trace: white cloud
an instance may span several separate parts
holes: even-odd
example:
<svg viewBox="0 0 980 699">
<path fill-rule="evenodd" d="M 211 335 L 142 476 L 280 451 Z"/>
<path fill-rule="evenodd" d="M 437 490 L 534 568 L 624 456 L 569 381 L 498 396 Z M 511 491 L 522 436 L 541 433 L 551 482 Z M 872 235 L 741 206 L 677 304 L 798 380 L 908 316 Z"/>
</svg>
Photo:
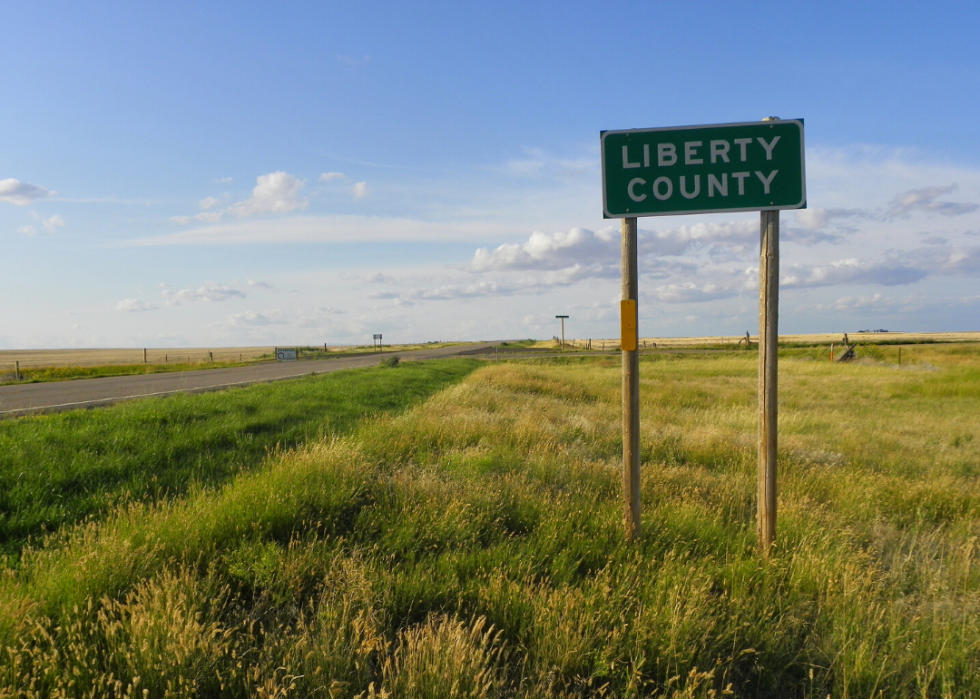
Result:
<svg viewBox="0 0 980 699">
<path fill-rule="evenodd" d="M 797 223 L 808 230 L 816 230 L 824 227 L 827 223 L 826 209 L 820 208 L 809 208 L 795 211 L 794 216 Z"/>
<path fill-rule="evenodd" d="M 866 219 L 872 216 L 871 212 L 863 209 L 855 208 L 823 208 L 815 207 L 793 211 L 795 222 L 805 229 L 815 231 L 826 227 L 836 220 L 845 219 Z"/>
<path fill-rule="evenodd" d="M 477 271 L 504 270 L 559 269 L 586 260 L 607 262 L 614 259 L 619 246 L 619 232 L 610 226 L 596 233 L 583 228 L 574 228 L 568 231 L 549 234 L 538 231 L 533 232 L 525 244 L 502 244 L 492 251 L 486 248 L 477 248 L 470 266 Z"/>
<path fill-rule="evenodd" d="M 323 306 L 310 309 L 306 309 L 299 312 L 296 319 L 296 326 L 301 328 L 322 329 L 332 328 L 336 327 L 336 316 L 345 315 L 348 311 L 327 306 Z M 347 324 L 347 328 L 349 332 L 361 332 L 361 326 L 356 322 Z"/>
<path fill-rule="evenodd" d="M 368 294 L 364 297 L 371 300 L 392 300 L 394 303 L 412 305 L 416 302 L 433 301 L 448 301 L 470 299 L 495 296 L 509 296 L 518 292 L 527 293 L 534 293 L 533 285 L 527 283 L 513 285 L 491 281 L 481 281 L 469 283 L 457 280 L 446 283 L 401 291 L 387 291 Z"/>
<path fill-rule="evenodd" d="M 285 315 L 279 308 L 268 311 L 260 312 L 250 310 L 228 316 L 224 324 L 228 327 L 247 327 L 277 325 L 284 325 L 288 322 Z"/>
<path fill-rule="evenodd" d="M 621 256 L 621 234 L 617 227 L 610 226 L 594 232 L 583 228 L 574 228 L 568 231 L 548 234 L 537 231 L 531 234 L 526 243 L 501 245 L 492 251 L 487 248 L 478 248 L 471 262 L 471 268 L 478 272 L 516 270 L 556 270 L 578 265 L 583 269 L 590 269 L 605 277 L 610 268 L 618 270 Z M 646 259 L 645 270 L 663 266 L 662 257 L 678 257 L 696 251 L 743 251 L 758 243 L 759 225 L 755 220 L 698 223 L 665 230 L 638 230 L 638 254 Z"/>
<path fill-rule="evenodd" d="M 54 233 L 55 229 L 59 227 L 63 227 L 65 224 L 60 215 L 56 214 L 48 218 L 41 220 L 41 225 L 50 233 Z"/>
<path fill-rule="evenodd" d="M 247 298 L 243 292 L 230 286 L 209 282 L 204 285 L 195 289 L 185 289 L 173 292 L 167 285 L 161 285 L 162 289 L 161 294 L 168 305 L 173 306 L 182 305 L 183 303 L 200 301 L 207 302 L 216 302 L 236 298 Z"/>
<path fill-rule="evenodd" d="M 0 201 L 5 201 L 18 206 L 27 206 L 37 199 L 53 196 L 57 192 L 52 192 L 41 186 L 23 182 L 12 178 L 0 180 Z"/>
<path fill-rule="evenodd" d="M 815 306 L 819 310 L 827 311 L 825 310 L 848 311 L 872 308 L 879 311 L 885 310 L 886 307 L 895 306 L 891 299 L 886 299 L 880 292 L 872 295 L 854 296 L 849 296 L 839 297 L 834 303 Z"/>
<path fill-rule="evenodd" d="M 822 231 L 818 229 L 808 228 L 785 227 L 780 226 L 780 239 L 806 246 L 811 246 L 823 243 L 837 244 L 843 242 L 843 236 L 839 233 L 830 233 Z"/>
<path fill-rule="evenodd" d="M 737 295 L 737 289 L 717 285 L 710 283 L 699 285 L 692 282 L 665 285 L 656 287 L 653 292 L 653 296 L 659 301 L 667 303 L 679 303 L 702 302 L 731 297 Z"/>
<path fill-rule="evenodd" d="M 408 296 L 417 300 L 453 300 L 514 293 L 514 289 L 491 281 L 481 281 L 473 284 L 450 284 L 428 289 L 417 289 Z"/>
<path fill-rule="evenodd" d="M 228 197 L 227 193 L 221 198 L 209 196 L 199 201 L 198 206 L 201 210 L 197 215 L 181 215 L 169 217 L 170 222 L 180 225 L 187 225 L 194 222 L 209 224 L 218 224 L 228 214 L 240 219 L 266 213 L 288 213 L 306 208 L 308 200 L 302 197 L 300 192 L 305 183 L 281 170 L 270 174 L 259 176 L 250 198 L 233 204 L 224 209 L 217 209 Z"/>
<path fill-rule="evenodd" d="M 250 198 L 228 207 L 228 212 L 240 218 L 244 218 L 265 213 L 285 213 L 305 209 L 309 201 L 301 196 L 300 191 L 305 183 L 282 170 L 265 175 L 259 176 Z"/>
<path fill-rule="evenodd" d="M 569 286 L 586 279 L 595 278 L 605 278 L 610 279 L 619 278 L 621 274 L 620 264 L 576 264 L 557 270 L 548 271 L 541 275 L 537 275 L 529 279 L 522 280 L 525 287 L 532 288 L 537 288 L 563 286 Z"/>
<path fill-rule="evenodd" d="M 250 288 L 257 288 L 272 291 L 278 291 L 278 289 L 266 282 L 262 281 L 257 281 L 250 279 L 245 280 Z"/>
<path fill-rule="evenodd" d="M 397 303 L 411 302 L 445 301 L 494 297 L 543 295 L 557 288 L 570 287 L 583 280 L 593 278 L 619 278 L 619 267 L 611 268 L 594 265 L 575 264 L 565 268 L 554 270 L 546 270 L 529 275 L 519 276 L 504 274 L 498 279 L 474 279 L 467 277 L 437 279 L 430 277 L 423 286 L 416 284 L 415 288 L 387 289 L 366 294 L 364 298 L 372 300 L 391 300 Z M 391 279 L 389 283 L 398 284 L 397 280 Z"/>
<path fill-rule="evenodd" d="M 655 255 L 680 256 L 696 251 L 717 248 L 731 249 L 741 251 L 758 245 L 759 223 L 757 218 L 720 222 L 701 222 L 664 230 L 638 232 L 638 246 L 640 254 Z"/>
<path fill-rule="evenodd" d="M 357 200 L 368 196 L 369 192 L 368 187 L 366 182 L 362 181 L 363 182 L 358 182 L 353 186 L 353 190 L 354 199 Z"/>
<path fill-rule="evenodd" d="M 328 183 L 336 181 L 345 179 L 345 175 L 340 172 L 327 172 L 321 174 L 318 178 L 320 182 Z"/>
<path fill-rule="evenodd" d="M 929 213 L 936 213 L 946 216 L 957 216 L 977 211 L 980 205 L 973 203 L 960 203 L 937 201 L 938 197 L 958 190 L 958 185 L 954 184 L 946 186 L 935 186 L 909 190 L 899 194 L 893 199 L 885 213 L 885 219 L 908 218 L 913 212 L 922 211 Z"/>
<path fill-rule="evenodd" d="M 117 311 L 128 312 L 138 312 L 155 310 L 159 309 L 159 305 L 141 300 L 137 299 L 125 299 L 117 304 L 116 309 Z"/>
<path fill-rule="evenodd" d="M 364 281 L 368 283 L 392 283 L 396 280 L 392 277 L 379 272 L 376 272 L 365 275 Z"/>
<path fill-rule="evenodd" d="M 485 221 L 435 222 L 412 219 L 345 215 L 328 216 L 293 216 L 274 221 L 274 225 L 264 220 L 236 221 L 196 228 L 165 235 L 130 241 L 124 246 L 252 244 L 293 242 L 302 243 L 408 241 L 451 241 L 456 242 L 516 235 L 520 230 Z"/>
<path fill-rule="evenodd" d="M 936 259 L 938 270 L 973 275 L 980 275 L 980 247 L 938 248 L 931 248 L 937 251 Z"/>
<path fill-rule="evenodd" d="M 955 247 L 934 243 L 928 247 L 888 253 L 877 260 L 863 260 L 856 258 L 839 259 L 823 265 L 809 265 L 801 263 L 793 263 L 784 267 L 781 284 L 788 287 L 816 287 L 849 284 L 873 284 L 887 286 L 909 285 L 931 276 L 944 275 L 958 275 L 975 276 L 980 275 L 980 246 L 968 247 Z"/>
<path fill-rule="evenodd" d="M 60 215 L 56 214 L 46 219 L 32 210 L 31 213 L 32 216 L 44 230 L 52 235 L 58 227 L 64 227 L 65 224 Z M 37 226 L 30 224 L 16 228 L 18 233 L 32 237 L 37 233 Z"/>
<path fill-rule="evenodd" d="M 928 270 L 898 261 L 864 261 L 854 258 L 846 258 L 826 265 L 812 266 L 797 264 L 788 266 L 780 283 L 784 287 L 807 288 L 848 284 L 875 284 L 887 286 L 904 285 L 919 281 L 928 275 Z"/>
<path fill-rule="evenodd" d="M 222 212 L 203 211 L 193 216 L 174 216 L 169 219 L 173 224 L 186 225 L 192 222 L 213 223 L 219 223 L 222 219 Z"/>
</svg>

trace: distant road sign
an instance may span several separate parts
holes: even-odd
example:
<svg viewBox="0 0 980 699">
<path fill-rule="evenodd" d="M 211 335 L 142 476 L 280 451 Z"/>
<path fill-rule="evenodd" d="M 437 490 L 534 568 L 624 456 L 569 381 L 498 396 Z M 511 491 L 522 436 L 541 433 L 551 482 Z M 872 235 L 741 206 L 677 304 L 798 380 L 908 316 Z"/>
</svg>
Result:
<svg viewBox="0 0 980 699">
<path fill-rule="evenodd" d="M 604 218 L 806 208 L 803 120 L 799 119 L 741 123 L 600 132 L 602 167 Z"/>
<path fill-rule="evenodd" d="M 276 359 L 279 361 L 297 361 L 297 350 L 294 348 L 276 348 Z"/>
<path fill-rule="evenodd" d="M 382 334 L 374 334 L 373 337 L 374 340 L 381 340 L 382 338 Z"/>
</svg>

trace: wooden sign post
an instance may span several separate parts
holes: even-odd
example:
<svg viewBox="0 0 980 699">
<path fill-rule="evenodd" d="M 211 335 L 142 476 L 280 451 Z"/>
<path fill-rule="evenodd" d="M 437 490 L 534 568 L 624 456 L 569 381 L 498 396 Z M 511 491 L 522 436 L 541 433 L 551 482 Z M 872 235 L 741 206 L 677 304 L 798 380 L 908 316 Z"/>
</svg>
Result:
<svg viewBox="0 0 980 699">
<path fill-rule="evenodd" d="M 762 211 L 760 218 L 760 266 L 758 410 L 758 492 L 757 525 L 759 548 L 767 556 L 775 540 L 777 495 L 776 483 L 777 449 L 778 274 L 779 270 L 778 240 L 779 236 L 779 211 Z"/>
<path fill-rule="evenodd" d="M 633 539 L 639 536 L 641 524 L 639 418 L 639 375 L 638 336 L 637 221 L 635 217 L 622 218 L 622 291 L 621 314 L 622 393 L 624 521 L 627 538 Z"/>
</svg>

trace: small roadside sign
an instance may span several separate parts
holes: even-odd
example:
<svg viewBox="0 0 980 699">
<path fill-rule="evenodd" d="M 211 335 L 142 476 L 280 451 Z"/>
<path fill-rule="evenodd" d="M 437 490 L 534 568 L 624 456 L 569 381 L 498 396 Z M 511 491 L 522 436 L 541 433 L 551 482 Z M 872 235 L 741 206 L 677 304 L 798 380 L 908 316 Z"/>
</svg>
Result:
<svg viewBox="0 0 980 699">
<path fill-rule="evenodd" d="M 276 357 L 277 361 L 297 361 L 297 352 L 296 348 L 276 348 Z"/>
<path fill-rule="evenodd" d="M 604 218 L 806 208 L 803 119 L 611 131 L 600 133 Z"/>
</svg>

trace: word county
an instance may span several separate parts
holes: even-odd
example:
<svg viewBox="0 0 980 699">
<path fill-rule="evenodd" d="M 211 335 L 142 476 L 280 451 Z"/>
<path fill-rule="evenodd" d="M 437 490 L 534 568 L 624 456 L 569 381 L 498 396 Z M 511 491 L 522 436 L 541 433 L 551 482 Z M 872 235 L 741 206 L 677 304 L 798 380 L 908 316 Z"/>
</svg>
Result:
<svg viewBox="0 0 980 699">
<path fill-rule="evenodd" d="M 677 194 L 686 199 L 693 199 L 700 196 L 702 191 L 702 173 L 691 173 L 689 167 L 678 167 L 687 174 L 675 174 L 667 169 L 677 166 L 732 165 L 731 171 L 718 172 L 718 167 L 705 174 L 704 186 L 708 197 L 746 196 L 746 180 L 755 191 L 761 185 L 763 194 L 769 195 L 772 183 L 779 173 L 779 169 L 743 170 L 737 164 L 750 162 L 759 163 L 764 150 L 765 161 L 773 161 L 773 152 L 781 137 L 775 136 L 770 140 L 761 137 L 751 138 L 735 138 L 730 140 L 688 141 L 678 144 L 671 142 L 630 146 L 622 145 L 622 166 L 624 170 L 635 169 L 648 170 L 652 167 L 659 168 L 649 175 L 633 177 L 627 185 L 628 197 L 635 202 L 641 202 L 651 195 L 658 200 L 665 201 Z"/>
</svg>

